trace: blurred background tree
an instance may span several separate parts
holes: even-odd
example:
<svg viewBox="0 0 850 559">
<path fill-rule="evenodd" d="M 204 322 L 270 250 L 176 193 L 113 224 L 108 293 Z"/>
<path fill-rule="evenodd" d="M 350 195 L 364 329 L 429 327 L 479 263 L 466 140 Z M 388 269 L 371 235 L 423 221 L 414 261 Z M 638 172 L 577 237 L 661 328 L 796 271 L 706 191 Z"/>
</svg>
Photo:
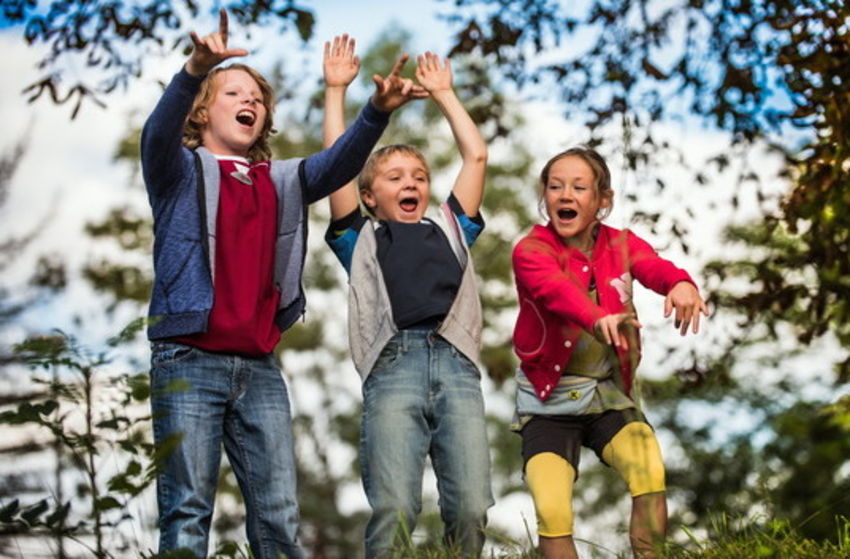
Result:
<svg viewBox="0 0 850 559">
<path fill-rule="evenodd" d="M 497 497 L 524 491 L 519 476 L 518 439 L 504 428 L 512 390 L 511 318 L 515 305 L 509 265 L 510 246 L 535 218 L 534 175 L 547 156 L 530 136 L 563 136 L 564 122 L 529 131 L 511 98 L 557 103 L 566 121 L 586 127 L 585 142 L 596 147 L 618 167 L 625 186 L 618 191 L 625 224 L 671 243 L 669 249 L 698 258 L 709 253 L 702 275 L 715 315 L 697 347 L 674 343 L 668 334 L 649 330 L 650 343 L 663 348 L 643 369 L 655 373 L 642 389 L 667 453 L 673 520 L 689 527 L 711 531 L 713 513 L 787 518 L 809 538 L 836 538 L 833 519 L 848 512 L 848 437 L 850 409 L 846 395 L 850 371 L 848 153 L 849 7 L 835 0 L 613 0 L 572 3 L 543 0 L 458 0 L 437 3 L 452 39 L 459 94 L 492 144 L 484 211 L 490 226 L 474 249 L 482 282 L 486 321 L 484 359 L 488 366 Z M 346 355 L 344 323 L 345 277 L 321 241 L 328 214 L 321 203 L 314 208 L 306 280 L 310 293 L 307 320 L 284 336 L 280 349 L 298 413 L 297 434 L 306 540 L 318 557 L 346 557 L 358 549 L 365 512 L 348 505 L 361 499 L 356 462 L 359 384 Z M 144 71 L 143 59 L 155 52 L 186 48 L 186 22 L 206 10 L 191 2 L 120 3 L 54 2 L 43 5 L 3 0 L 6 25 L 21 27 L 25 41 L 53 46 L 40 65 L 45 77 L 25 92 L 31 98 L 73 103 L 73 116 L 84 101 L 102 102 Z M 85 277 L 105 296 L 107 311 L 131 304 L 141 315 L 151 279 L 146 253 L 150 244 L 150 225 L 143 203 L 115 209 L 104 221 L 87 225 L 88 233 L 140 257 L 94 258 L 85 267 Z M 396 117 L 384 141 L 410 142 L 424 150 L 435 169 L 435 192 L 445 195 L 440 178 L 454 163 L 451 139 L 433 106 L 419 103 Z M 284 2 L 225 2 L 237 25 L 273 26 L 307 40 L 323 11 Z M 303 155 L 318 149 L 321 98 L 319 89 L 308 109 L 284 114 L 275 146 L 276 156 Z M 607 469 L 583 467 L 577 510 L 582 518 L 608 518 L 613 506 L 625 507 L 622 488 Z M 388 68 L 393 57 L 411 41 L 408 34 L 388 31 L 363 53 L 363 80 Z M 722 137 L 720 150 L 685 154 L 670 129 L 707 131 Z M 224 538 L 240 539 L 241 518 L 232 515 L 235 491 L 223 491 L 217 526 Z M 62 57 L 76 57 L 92 67 L 100 79 L 64 85 Z M 729 199 L 703 207 L 694 198 L 732 177 Z M 708 214 L 728 226 L 718 240 L 702 239 L 698 224 Z M 281 65 L 275 75 L 280 100 L 295 96 L 290 67 Z M 61 258 L 46 260 L 43 285 L 63 285 Z M 131 132 L 119 148 L 117 160 L 127 162 L 137 158 L 137 132 Z M 754 222 L 734 222 L 735 213 L 748 203 L 760 212 Z M 366 97 L 368 86 L 352 91 L 352 115 Z M 775 175 L 758 165 L 767 155 L 781 162 Z M 439 538 L 433 519 L 425 519 L 425 542 Z M 687 181 L 677 182 L 669 168 L 683 168 Z M 223 487 L 236 487 L 231 475 L 224 475 Z"/>
<path fill-rule="evenodd" d="M 848 5 L 838 1 L 615 0 L 586 2 L 580 8 L 560 2 L 459 0 L 448 19 L 457 29 L 453 53 L 481 52 L 511 83 L 533 95 L 557 96 L 563 103 L 566 118 L 581 118 L 593 137 L 590 142 L 608 153 L 621 152 L 630 172 L 645 179 L 657 172 L 657 161 L 690 160 L 664 134 L 668 123 L 693 121 L 727 135 L 728 141 L 720 152 L 703 154 L 704 161 L 693 167 L 693 188 L 707 183 L 710 172 L 738 167 L 738 180 L 728 206 L 735 210 L 748 184 L 754 184 L 763 213 L 755 222 L 729 225 L 721 239 L 728 256 L 708 262 L 705 269 L 715 321 L 724 325 L 724 332 L 690 357 L 669 380 L 647 383 L 644 393 L 661 418 L 660 425 L 679 440 L 669 467 L 675 518 L 688 526 L 710 527 L 709 511 L 784 517 L 813 538 L 838 538 L 834 517 L 850 513 L 848 487 L 848 398 L 834 399 L 834 394 L 846 394 L 850 371 L 850 263 L 848 237 L 850 226 L 849 148 L 850 44 L 848 40 Z M 635 217 L 689 248 L 693 209 L 666 210 L 667 216 L 635 213 Z M 789 185 L 778 199 L 762 189 L 762 181 L 773 179 L 748 163 L 753 152 L 768 149 L 784 160 L 777 177 Z M 602 511 L 611 500 L 595 494 L 587 505 Z M 715 419 L 704 411 L 708 405 L 729 412 Z M 832 365 L 835 377 L 830 381 L 814 374 Z M 646 180 L 661 195 L 666 183 Z M 745 418 L 744 427 L 729 421 Z"/>
</svg>

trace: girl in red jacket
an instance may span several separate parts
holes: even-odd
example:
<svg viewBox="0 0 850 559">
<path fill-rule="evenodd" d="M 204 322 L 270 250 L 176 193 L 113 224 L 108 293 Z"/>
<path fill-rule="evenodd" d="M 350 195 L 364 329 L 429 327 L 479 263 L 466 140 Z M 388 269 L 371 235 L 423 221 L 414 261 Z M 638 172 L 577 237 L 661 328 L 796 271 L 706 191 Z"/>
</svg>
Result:
<svg viewBox="0 0 850 559">
<path fill-rule="evenodd" d="M 630 538 L 635 557 L 653 557 L 653 546 L 665 538 L 667 519 L 664 468 L 656 436 L 632 398 L 632 380 L 639 356 L 638 322 L 632 302 L 632 279 L 665 296 L 664 317 L 674 314 L 675 325 L 683 336 L 689 328 L 696 334 L 701 314 L 708 316 L 707 308 L 688 273 L 657 255 L 651 246 L 628 230 L 617 230 L 600 223 L 613 207 L 609 168 L 599 154 L 592 149 L 580 147 L 560 153 L 548 161 L 540 175 L 541 197 L 549 221 L 545 226 L 537 225 L 514 247 L 513 262 L 520 308 L 514 332 L 514 348 L 519 358 L 516 429 L 521 435 L 526 479 L 535 504 L 541 553 L 548 559 L 577 558 L 572 535 L 572 487 L 578 473 L 580 446 L 591 447 L 602 461 L 623 475 L 633 499 Z"/>
</svg>

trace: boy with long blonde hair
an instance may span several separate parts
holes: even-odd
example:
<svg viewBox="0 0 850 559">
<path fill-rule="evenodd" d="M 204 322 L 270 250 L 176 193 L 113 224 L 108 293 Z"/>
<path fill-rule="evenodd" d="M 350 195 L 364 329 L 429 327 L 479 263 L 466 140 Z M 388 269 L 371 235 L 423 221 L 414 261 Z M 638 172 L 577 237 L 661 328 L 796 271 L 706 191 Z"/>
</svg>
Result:
<svg viewBox="0 0 850 559">
<path fill-rule="evenodd" d="M 164 455 L 157 477 L 161 553 L 184 548 L 203 558 L 206 554 L 223 444 L 245 500 L 247 535 L 254 558 L 305 557 L 297 536 L 299 517 L 288 393 L 274 349 L 282 333 L 304 314 L 305 302 L 302 280 L 307 230 L 307 206 L 345 184 L 357 174 L 387 124 L 389 113 L 406 99 L 398 89 L 377 90 L 350 130 L 329 148 L 305 158 L 271 161 L 268 143 L 275 100 L 271 87 L 258 72 L 242 64 L 213 69 L 223 61 L 249 53 L 228 47 L 227 14 L 221 10 L 218 31 L 201 38 L 192 32 L 193 51 L 184 67 L 174 76 L 144 127 L 141 140 L 142 170 L 154 218 L 154 279 L 148 333 L 152 345 L 151 398 L 155 444 Z"/>
</svg>

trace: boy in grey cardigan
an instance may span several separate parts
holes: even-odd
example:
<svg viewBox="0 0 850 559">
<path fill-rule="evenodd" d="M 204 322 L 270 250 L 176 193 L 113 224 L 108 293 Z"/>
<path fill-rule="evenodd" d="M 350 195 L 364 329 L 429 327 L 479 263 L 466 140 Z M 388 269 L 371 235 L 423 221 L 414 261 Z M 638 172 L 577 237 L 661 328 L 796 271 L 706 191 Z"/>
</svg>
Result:
<svg viewBox="0 0 850 559">
<path fill-rule="evenodd" d="M 479 556 L 483 545 L 487 509 L 493 504 L 489 478 L 490 462 L 480 381 L 481 310 L 474 267 L 468 250 L 485 225 L 478 212 L 483 193 L 487 151 L 479 132 L 453 91 L 451 65 L 430 52 L 418 57 L 417 84 L 393 74 L 388 78 L 413 97 L 430 96 L 448 120 L 463 161 L 449 200 L 436 211 L 428 211 L 430 172 L 422 154 L 410 145 L 391 145 L 372 153 L 359 178 L 360 196 L 370 215 L 360 214 L 357 188 L 351 183 L 330 196 L 332 222 L 325 238 L 350 275 L 349 338 L 353 361 L 363 380 L 363 410 L 360 457 L 364 488 L 373 512 L 366 530 L 366 558 L 397 556 L 402 535 L 412 533 L 421 507 L 421 486 L 426 458 L 430 456 L 438 482 L 439 502 L 447 543 L 465 556 Z M 353 43 L 344 36 L 325 46 L 326 111 L 325 140 L 327 145 L 342 133 L 344 91 L 360 69 Z"/>
</svg>

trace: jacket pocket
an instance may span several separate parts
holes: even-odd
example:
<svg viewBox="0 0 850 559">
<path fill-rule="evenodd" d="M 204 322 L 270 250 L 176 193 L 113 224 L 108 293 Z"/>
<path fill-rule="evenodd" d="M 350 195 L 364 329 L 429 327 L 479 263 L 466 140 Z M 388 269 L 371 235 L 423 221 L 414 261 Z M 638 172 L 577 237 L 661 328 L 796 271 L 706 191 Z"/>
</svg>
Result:
<svg viewBox="0 0 850 559">
<path fill-rule="evenodd" d="M 166 254 L 161 255 L 157 263 L 157 281 L 161 286 L 166 298 L 169 312 L 181 312 L 198 310 L 206 308 L 201 299 L 207 300 L 202 296 L 205 291 L 211 292 L 211 282 L 209 268 L 202 244 L 197 240 L 184 240 L 177 243 L 173 249 Z M 204 290 L 205 285 L 208 289 Z"/>
<path fill-rule="evenodd" d="M 292 303 L 300 291 L 303 247 L 304 240 L 297 228 L 277 235 L 274 258 L 274 279 L 281 293 L 281 308 L 285 307 Z"/>
<path fill-rule="evenodd" d="M 358 337 L 362 340 L 367 341 L 373 341 L 377 338 L 377 334 L 385 328 L 386 316 L 384 313 L 377 313 L 376 311 L 380 306 L 376 283 L 375 285 L 367 286 L 363 289 L 350 285 L 350 318 L 357 316 L 357 323 L 349 325 L 357 328 Z"/>
<path fill-rule="evenodd" d="M 532 300 L 526 298 L 520 301 L 520 307 L 515 330 L 513 337 L 514 346 L 517 354 L 520 358 L 526 358 L 531 357 L 537 354 L 543 349 L 546 338 L 546 324 L 542 315 Z"/>
</svg>

